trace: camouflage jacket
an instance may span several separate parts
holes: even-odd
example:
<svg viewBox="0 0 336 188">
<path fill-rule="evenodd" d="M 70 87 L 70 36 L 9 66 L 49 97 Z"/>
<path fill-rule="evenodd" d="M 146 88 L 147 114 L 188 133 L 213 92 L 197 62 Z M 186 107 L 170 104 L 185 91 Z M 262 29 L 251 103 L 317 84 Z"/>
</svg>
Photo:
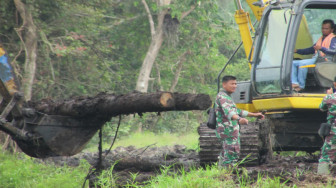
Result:
<svg viewBox="0 0 336 188">
<path fill-rule="evenodd" d="M 329 94 L 325 96 L 321 103 L 319 107 L 322 111 L 327 111 L 328 109 L 327 116 L 328 123 L 335 124 L 336 112 L 336 93 L 332 93 L 334 94 Z"/>
<path fill-rule="evenodd" d="M 246 117 L 248 115 L 248 111 L 242 110 L 237 108 L 230 95 L 223 89 L 217 94 L 217 95 L 215 103 L 216 119 L 216 126 L 224 126 L 222 127 L 234 126 L 239 125 L 237 121 L 231 119 L 233 115 L 238 115 L 242 117 Z"/>
</svg>

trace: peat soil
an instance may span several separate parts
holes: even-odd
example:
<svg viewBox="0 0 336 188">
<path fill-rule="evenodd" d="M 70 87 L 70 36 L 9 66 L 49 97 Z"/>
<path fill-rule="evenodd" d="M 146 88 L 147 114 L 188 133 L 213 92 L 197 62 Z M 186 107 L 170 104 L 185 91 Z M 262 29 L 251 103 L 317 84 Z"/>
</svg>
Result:
<svg viewBox="0 0 336 188">
<path fill-rule="evenodd" d="M 194 167 L 201 167 L 198 154 L 195 150 L 187 150 L 185 146 L 181 145 L 174 145 L 176 146 L 152 147 L 136 148 L 132 146 L 126 147 L 118 147 L 106 155 L 107 150 L 103 154 L 103 167 L 106 169 L 113 167 L 113 173 L 117 176 L 117 185 L 123 185 L 131 181 L 136 182 L 141 185 L 160 173 L 160 169 L 165 166 L 169 166 L 171 170 L 178 169 L 183 166 L 184 171 L 188 171 Z M 335 183 L 336 168 L 331 168 L 331 175 L 325 176 L 316 174 L 318 162 L 318 155 L 307 155 L 305 156 L 289 156 L 275 155 L 264 163 L 258 166 L 253 166 L 239 167 L 232 175 L 237 178 L 243 174 L 254 182 L 260 178 L 260 176 L 267 177 L 278 177 L 282 183 L 290 186 L 295 184 L 299 187 L 304 187 L 308 186 L 319 187 L 331 181 Z M 81 159 L 85 159 L 92 165 L 97 164 L 98 154 L 96 153 L 83 152 L 71 157 L 52 157 L 45 159 L 41 159 L 41 162 L 48 163 L 53 163 L 57 165 L 62 165 L 75 166 L 79 165 Z M 135 180 L 132 179 L 132 174 L 137 173 Z"/>
</svg>

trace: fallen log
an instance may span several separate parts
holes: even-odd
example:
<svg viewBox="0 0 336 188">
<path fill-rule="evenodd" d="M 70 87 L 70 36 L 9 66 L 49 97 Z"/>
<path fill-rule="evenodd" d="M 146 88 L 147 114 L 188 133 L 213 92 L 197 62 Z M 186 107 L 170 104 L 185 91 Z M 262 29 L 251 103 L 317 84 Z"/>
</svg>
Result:
<svg viewBox="0 0 336 188">
<path fill-rule="evenodd" d="M 51 115 L 61 115 L 81 118 L 82 117 L 106 117 L 104 118 L 112 117 L 124 114 L 132 114 L 136 113 L 140 114 L 147 112 L 179 111 L 198 110 L 205 110 L 211 106 L 211 101 L 209 95 L 201 94 L 178 93 L 162 92 L 158 92 L 156 93 L 132 93 L 120 95 L 101 93 L 93 97 L 78 97 L 66 100 L 59 101 L 55 101 L 51 99 L 45 99 L 35 102 L 28 102 L 28 107 L 32 108 L 40 112 Z"/>
<path fill-rule="evenodd" d="M 113 169 L 119 171 L 123 170 L 128 169 L 145 172 L 154 171 L 158 171 L 164 166 L 172 166 L 177 167 L 182 166 L 186 169 L 199 164 L 199 157 L 197 151 L 193 150 L 189 150 L 183 145 L 176 145 L 172 146 L 152 147 L 135 148 L 134 146 L 122 147 L 118 147 L 112 150 L 104 159 L 103 164 L 104 168 L 110 168 L 113 164 Z M 58 165 L 78 166 L 80 163 L 80 161 L 84 159 L 94 166 L 97 162 L 98 154 L 96 153 L 82 153 L 72 157 L 54 157 L 43 159 L 43 161 L 49 163 L 51 162 Z"/>
<path fill-rule="evenodd" d="M 78 97 L 66 100 L 58 101 L 47 99 L 35 102 L 27 102 L 21 112 L 25 115 L 24 121 L 18 119 L 13 126 L 4 121 L 0 121 L 0 129 L 14 137 L 16 142 L 23 151 L 30 156 L 41 158 L 53 156 L 71 156 L 81 151 L 86 144 L 101 127 L 114 116 L 137 113 L 140 114 L 147 112 L 152 112 L 194 110 L 204 110 L 211 106 L 211 101 L 209 95 L 199 94 L 187 94 L 164 92 L 159 92 L 155 93 L 134 93 L 119 95 L 105 93 L 101 93 L 93 97 Z M 131 163 L 125 159 L 127 164 Z M 18 127 L 24 127 L 20 130 Z"/>
</svg>

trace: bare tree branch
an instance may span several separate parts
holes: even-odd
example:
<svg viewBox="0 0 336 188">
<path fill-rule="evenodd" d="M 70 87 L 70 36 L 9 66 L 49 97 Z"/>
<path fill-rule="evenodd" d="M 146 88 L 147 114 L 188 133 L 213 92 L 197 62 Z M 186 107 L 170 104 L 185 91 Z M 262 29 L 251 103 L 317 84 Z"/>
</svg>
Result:
<svg viewBox="0 0 336 188">
<path fill-rule="evenodd" d="M 21 16 L 23 23 L 21 27 L 20 26 L 20 30 L 23 30 L 23 27 L 25 27 L 27 23 L 26 14 L 25 8 L 24 7 L 25 5 L 19 0 L 14 0 L 14 2 L 16 6 L 17 10 Z"/>
<path fill-rule="evenodd" d="M 181 20 L 190 14 L 196 7 L 195 5 L 192 5 L 190 9 L 187 11 L 182 13 L 180 20 Z"/>
<path fill-rule="evenodd" d="M 131 21 L 136 19 L 144 15 L 137 15 L 139 16 L 130 17 L 132 18 L 120 19 L 121 20 L 114 22 L 116 23 L 113 23 L 111 27 L 119 25 L 124 23 L 125 22 Z"/>
<path fill-rule="evenodd" d="M 169 91 L 172 92 L 174 91 L 176 86 L 178 82 L 179 77 L 182 69 L 182 66 L 186 59 L 186 55 L 192 53 L 189 50 L 185 52 L 179 57 L 177 64 L 178 64 L 177 67 L 174 78 L 174 80 L 173 80 L 170 88 Z"/>
<path fill-rule="evenodd" d="M 155 27 L 153 19 L 151 13 L 147 4 L 145 0 L 142 0 L 142 2 L 144 6 L 148 16 L 148 18 L 150 25 L 150 29 L 152 38 L 154 37 L 155 33 Z"/>
<path fill-rule="evenodd" d="M 163 86 L 162 88 L 161 81 L 160 70 L 159 66 L 157 62 L 154 62 L 155 67 L 157 71 L 157 83 L 159 86 L 159 90 L 162 91 L 163 91 Z"/>
</svg>

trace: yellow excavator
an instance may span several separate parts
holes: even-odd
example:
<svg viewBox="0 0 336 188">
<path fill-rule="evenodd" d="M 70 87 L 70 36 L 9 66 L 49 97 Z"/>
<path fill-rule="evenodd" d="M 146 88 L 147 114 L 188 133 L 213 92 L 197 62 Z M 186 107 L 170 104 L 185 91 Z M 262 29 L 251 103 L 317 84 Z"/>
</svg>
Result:
<svg viewBox="0 0 336 188">
<path fill-rule="evenodd" d="M 254 29 L 250 19 L 249 14 L 243 10 L 240 0 L 235 0 L 237 7 L 235 18 L 240 30 L 242 41 L 249 64 L 251 76 L 249 81 L 239 82 L 237 89 L 232 97 L 239 108 L 253 112 L 262 111 L 266 112 L 266 119 L 259 121 L 249 128 L 244 125 L 241 129 L 241 158 L 249 156 L 252 164 L 259 164 L 265 159 L 265 155 L 273 151 L 304 151 L 312 153 L 320 149 L 323 143 L 317 132 L 321 123 L 326 121 L 326 113 L 319 111 L 319 105 L 326 94 L 326 90 L 333 86 L 333 80 L 336 75 L 336 62 L 317 62 L 308 68 L 308 72 L 305 89 L 299 93 L 294 91 L 291 84 L 291 70 L 293 59 L 307 59 L 313 56 L 302 56 L 294 53 L 294 49 L 309 48 L 321 35 L 321 24 L 324 19 L 333 19 L 336 14 L 336 1 L 332 0 L 246 0 L 253 13 L 258 21 L 258 25 Z M 202 124 L 198 129 L 200 136 L 200 163 L 216 162 L 221 147 L 213 131 Z M 219 75 L 218 80 L 227 65 L 231 62 L 231 57 Z M 250 34 L 254 32 L 253 40 Z"/>
<path fill-rule="evenodd" d="M 293 59 L 300 59 L 311 58 L 307 56 L 299 56 L 293 53 L 295 49 L 303 48 L 311 46 L 321 34 L 321 24 L 324 19 L 332 19 L 336 12 L 336 0 L 246 0 L 253 13 L 258 21 L 258 25 L 254 29 L 248 13 L 243 10 L 240 0 L 235 0 L 237 7 L 235 18 L 239 27 L 243 44 L 251 72 L 251 77 L 250 81 L 239 82 L 237 90 L 233 95 L 234 100 L 239 108 L 253 112 L 266 111 L 266 120 L 258 121 L 252 126 L 243 126 L 241 132 L 241 157 L 249 156 L 249 161 L 254 164 L 259 164 L 270 151 L 283 151 L 298 150 L 313 152 L 319 149 L 323 142 L 317 133 L 320 123 L 326 121 L 326 114 L 319 111 L 318 107 L 325 94 L 325 89 L 332 87 L 332 81 L 336 74 L 336 62 L 317 62 L 314 67 L 309 67 L 305 90 L 299 93 L 294 92 L 291 83 L 291 68 Z M 0 105 L 0 130 L 10 135 L 25 153 L 33 157 L 68 156 L 78 153 L 106 121 L 98 118 L 77 118 L 66 116 L 44 114 L 29 108 L 25 108 L 21 105 L 22 97 L 18 91 L 19 85 L 15 83 L 11 68 L 0 49 L 0 94 L 2 98 Z M 220 149 L 220 144 L 215 135 L 214 131 L 203 125 L 199 127 L 200 141 L 200 163 L 216 162 Z M 231 57 L 222 70 L 218 77 L 225 71 L 225 67 L 231 62 Z M 253 41 L 251 32 L 255 34 Z"/>
</svg>

